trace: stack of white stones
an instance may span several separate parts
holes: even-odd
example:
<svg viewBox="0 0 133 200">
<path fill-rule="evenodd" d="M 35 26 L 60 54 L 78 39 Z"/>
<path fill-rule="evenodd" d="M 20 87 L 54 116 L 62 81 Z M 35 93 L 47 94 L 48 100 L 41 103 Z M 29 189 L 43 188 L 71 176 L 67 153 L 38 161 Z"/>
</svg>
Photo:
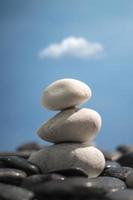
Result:
<svg viewBox="0 0 133 200">
<path fill-rule="evenodd" d="M 95 147 L 91 145 L 96 135 L 99 131 L 101 127 L 101 118 L 99 114 L 94 110 L 86 108 L 79 108 L 78 106 L 82 104 L 91 98 L 92 93 L 90 88 L 84 83 L 80 81 L 73 79 L 62 79 L 54 82 L 47 87 L 43 94 L 42 99 L 42 105 L 51 110 L 62 110 L 52 118 L 45 123 L 39 128 L 38 133 L 39 137 L 46 141 L 54 143 L 54 145 L 48 146 L 36 153 L 32 154 L 29 160 L 33 163 L 39 166 L 43 173 L 47 173 L 54 170 L 66 169 L 76 167 L 81 168 L 87 172 L 89 177 L 97 177 L 101 173 L 105 166 L 105 160 L 102 152 Z"/>
</svg>

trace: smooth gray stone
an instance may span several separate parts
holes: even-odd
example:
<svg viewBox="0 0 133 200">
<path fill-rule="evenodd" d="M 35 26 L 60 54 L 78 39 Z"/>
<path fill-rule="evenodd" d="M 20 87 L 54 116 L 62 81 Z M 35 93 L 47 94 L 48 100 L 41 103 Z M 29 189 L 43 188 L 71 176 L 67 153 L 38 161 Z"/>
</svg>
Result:
<svg viewBox="0 0 133 200">
<path fill-rule="evenodd" d="M 27 177 L 27 175 L 24 171 L 16 169 L 4 168 L 0 168 L 0 182 L 10 183 L 13 184 L 17 184 L 21 183 L 22 180 Z"/>
<path fill-rule="evenodd" d="M 78 144 L 74 143 L 68 144 L 70 143 L 61 143 L 63 144 L 59 144 L 46 147 L 42 150 L 36 153 L 31 155 L 29 159 L 30 162 L 36 165 L 40 168 L 41 172 L 45 174 L 51 171 L 66 169 L 73 167 L 81 168 L 87 172 L 89 178 L 90 177 L 97 177 L 103 170 L 105 166 L 105 160 L 103 155 L 97 148 L 83 144 Z"/>
<path fill-rule="evenodd" d="M 43 93 L 41 100 L 43 106 L 51 110 L 60 110 L 75 106 L 79 105 L 84 103 L 91 98 L 91 90 L 88 85 L 78 80 L 72 79 L 61 79 L 52 83 L 47 87 Z"/>
<path fill-rule="evenodd" d="M 100 115 L 94 110 L 86 108 L 80 108 L 82 109 L 76 108 L 72 108 L 60 112 L 58 113 L 52 118 L 45 123 L 38 129 L 37 133 L 40 138 L 49 142 L 55 143 L 64 142 L 78 142 L 83 143 L 90 142 L 95 138 L 97 134 L 100 130 L 102 122 Z"/>
<path fill-rule="evenodd" d="M 104 170 L 102 174 L 104 176 L 109 176 L 118 178 L 123 180 L 127 180 L 126 179 L 129 173 L 130 174 L 132 171 L 133 173 L 133 169 L 129 167 L 111 167 L 109 168 Z"/>
<path fill-rule="evenodd" d="M 0 183 L 0 200 L 32 200 L 34 196 L 33 192 L 29 191 L 26 189 L 12 185 L 4 184 L 5 183 Z"/>
<path fill-rule="evenodd" d="M 106 192 L 113 191 L 121 190 L 126 188 L 126 184 L 124 183 L 125 182 L 117 178 L 113 177 L 103 176 L 105 177 L 100 176 L 96 178 L 92 178 L 92 182 L 93 180 L 95 184 L 96 182 L 97 187 L 103 189 L 101 188 L 105 189 Z"/>
<path fill-rule="evenodd" d="M 115 192 L 108 193 L 106 196 L 107 200 L 133 200 L 133 190 L 129 189 L 124 189 L 126 190 L 122 190 Z"/>
<path fill-rule="evenodd" d="M 88 178 L 78 178 L 74 177 L 76 178 L 69 178 L 65 179 L 62 181 L 49 181 L 40 185 L 36 187 L 34 192 L 39 196 L 43 197 L 48 196 L 75 196 L 79 197 L 83 196 L 90 197 L 100 197 L 104 196 L 107 192 L 113 191 L 117 191 L 123 189 L 125 189 L 126 186 L 124 182 L 118 179 L 109 177 Z"/>
<path fill-rule="evenodd" d="M 5 167 L 12 168 L 20 169 L 24 171 L 28 174 L 30 175 L 33 174 L 38 174 L 39 172 L 39 168 L 35 165 L 32 164 L 28 161 L 22 158 L 15 156 L 7 156 L 5 157 L 0 157 L 0 162 L 2 162 Z"/>
<path fill-rule="evenodd" d="M 126 183 L 128 187 L 133 188 L 133 172 L 132 172 L 128 174 L 126 179 Z"/>
<path fill-rule="evenodd" d="M 39 175 L 33 175 L 28 177 L 23 180 L 21 186 L 23 187 L 31 190 L 34 191 L 36 190 L 36 186 L 37 187 L 41 184 L 43 184 L 47 182 L 48 181 L 54 181 L 61 180 L 61 181 L 65 179 L 65 177 L 61 175 L 57 174 L 49 174 L 43 175 L 45 174 L 41 174 Z"/>
</svg>

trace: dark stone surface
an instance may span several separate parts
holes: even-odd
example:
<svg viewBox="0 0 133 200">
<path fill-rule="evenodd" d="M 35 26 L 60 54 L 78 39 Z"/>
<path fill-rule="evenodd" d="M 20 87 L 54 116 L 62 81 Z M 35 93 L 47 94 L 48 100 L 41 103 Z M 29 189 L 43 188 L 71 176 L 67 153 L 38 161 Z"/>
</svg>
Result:
<svg viewBox="0 0 133 200">
<path fill-rule="evenodd" d="M 116 151 L 110 152 L 105 151 L 104 153 L 106 156 L 106 162 L 105 169 L 99 177 L 93 178 L 88 178 L 87 174 L 84 170 L 77 168 L 72 168 L 53 171 L 46 174 L 41 174 L 37 166 L 34 165 L 27 160 L 26 159 L 34 152 L 40 149 L 40 145 L 31 142 L 20 146 L 16 152 L 0 152 L 0 200 L 132 200 L 133 184 L 133 159 L 132 144 L 129 149 L 129 145 L 122 145 L 118 147 Z"/>
<path fill-rule="evenodd" d="M 24 181 L 23 179 L 21 186 L 25 188 L 31 189 L 33 191 L 41 184 L 42 184 L 48 181 L 61 180 L 61 181 L 65 179 L 65 177 L 57 174 L 49 174 L 45 175 L 41 174 L 43 175 L 33 175 L 26 178 L 25 179 Z"/>
<path fill-rule="evenodd" d="M 117 150 L 121 152 L 123 154 L 130 153 L 128 152 L 133 152 L 133 145 L 126 145 L 125 144 L 117 146 Z"/>
<path fill-rule="evenodd" d="M 15 186 L 2 183 L 0 183 L 0 200 L 32 200 L 34 196 L 34 194 L 32 192 L 22 188 Z"/>
<path fill-rule="evenodd" d="M 5 157 L 14 156 L 18 156 L 23 158 L 28 159 L 31 154 L 37 151 L 30 151 L 26 150 L 24 151 L 10 152 L 0 152 L 0 157 Z"/>
<path fill-rule="evenodd" d="M 84 177 L 88 177 L 87 171 L 86 173 L 85 170 L 84 170 L 80 168 L 69 168 L 69 169 L 55 170 L 54 172 L 54 170 L 48 173 L 53 173 L 62 175 L 67 177 L 71 177 L 73 176 L 76 177 L 74 176 Z"/>
<path fill-rule="evenodd" d="M 126 188 L 126 186 L 124 182 L 124 181 L 121 180 L 117 178 L 105 176 L 104 177 L 100 176 L 96 178 L 92 178 L 90 179 L 98 188 L 103 189 L 107 192 L 110 191 L 115 191 Z"/>
<path fill-rule="evenodd" d="M 3 162 L 0 161 L 0 168 L 4 168 L 4 166 Z"/>
<path fill-rule="evenodd" d="M 35 150 L 36 151 L 41 149 L 42 147 L 42 146 L 35 142 L 29 142 L 24 144 L 23 144 L 19 146 L 18 146 L 16 150 L 19 151 L 23 151 L 27 150 L 31 151 Z"/>
<path fill-rule="evenodd" d="M 58 196 L 77 196 L 78 198 L 81 197 L 95 197 L 99 198 L 104 196 L 107 192 L 120 190 L 125 188 L 126 186 L 124 182 L 118 179 L 110 177 L 106 177 L 90 178 L 80 178 L 74 177 L 72 178 L 67 178 L 61 181 L 59 180 L 49 181 L 45 183 L 40 184 L 37 186 L 36 187 L 34 191 L 36 195 L 41 197 L 50 196 L 50 197 L 54 195 L 57 197 Z"/>
<path fill-rule="evenodd" d="M 127 166 L 133 168 L 133 152 L 132 152 L 125 154 L 118 159 L 117 161 L 123 166 Z"/>
<path fill-rule="evenodd" d="M 51 181 L 41 184 L 36 187 L 34 191 L 37 196 L 42 197 L 54 197 L 52 196 L 60 197 L 60 196 L 64 198 L 65 197 L 78 197 L 78 198 L 82 196 L 97 197 L 101 196 L 105 194 L 105 190 L 99 189 L 100 188 L 96 189 L 95 187 L 95 192 L 93 187 L 89 187 L 92 185 L 86 179 L 86 177 L 84 181 L 80 179 L 76 178 L 69 178 L 63 181 Z"/>
<path fill-rule="evenodd" d="M 114 161 L 106 161 L 105 165 L 105 169 L 115 167 L 120 167 L 121 166 L 118 162 Z"/>
<path fill-rule="evenodd" d="M 133 188 L 133 172 L 132 172 L 128 174 L 126 179 L 126 183 L 128 187 Z"/>
<path fill-rule="evenodd" d="M 104 176 L 109 176 L 118 178 L 123 180 L 127 180 L 126 179 L 129 173 L 130 174 L 132 171 L 133 173 L 133 169 L 129 167 L 111 167 L 109 168 L 104 170 L 102 174 Z"/>
<path fill-rule="evenodd" d="M 106 197 L 107 199 L 108 200 L 133 200 L 133 190 L 129 189 L 124 189 L 126 190 L 122 190 L 115 192 L 108 193 Z"/>
<path fill-rule="evenodd" d="M 7 167 L 14 168 L 23 170 L 24 171 L 28 174 L 30 175 L 33 174 L 38 174 L 39 172 L 39 168 L 36 166 L 32 164 L 28 161 L 22 158 L 15 156 L 9 156 L 5 157 L 0 157 L 0 162 L 2 162 L 6 168 Z"/>
<path fill-rule="evenodd" d="M 115 161 L 119 158 L 121 157 L 121 152 L 117 151 L 109 152 L 111 151 L 101 150 L 104 155 L 106 161 Z"/>
<path fill-rule="evenodd" d="M 15 184 L 20 184 L 23 179 L 26 178 L 27 175 L 26 174 L 24 171 L 16 169 L 4 168 L 0 168 L 0 182 Z"/>
</svg>

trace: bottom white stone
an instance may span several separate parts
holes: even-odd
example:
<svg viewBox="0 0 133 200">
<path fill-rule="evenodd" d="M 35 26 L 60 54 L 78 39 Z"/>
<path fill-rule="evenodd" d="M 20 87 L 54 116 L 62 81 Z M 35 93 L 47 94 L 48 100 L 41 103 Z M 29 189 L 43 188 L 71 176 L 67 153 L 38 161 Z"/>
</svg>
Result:
<svg viewBox="0 0 133 200">
<path fill-rule="evenodd" d="M 47 173 L 50 171 L 54 170 L 65 169 L 73 167 L 78 167 L 83 169 L 88 173 L 88 177 L 97 177 L 103 170 L 105 166 L 105 160 L 104 156 L 101 151 L 96 148 L 97 147 L 90 146 L 83 144 L 78 144 L 72 143 L 66 144 L 68 143 L 61 143 L 63 144 L 58 144 L 46 147 L 38 152 L 34 153 L 30 156 L 29 161 L 35 164 L 41 169 L 42 173 Z"/>
</svg>

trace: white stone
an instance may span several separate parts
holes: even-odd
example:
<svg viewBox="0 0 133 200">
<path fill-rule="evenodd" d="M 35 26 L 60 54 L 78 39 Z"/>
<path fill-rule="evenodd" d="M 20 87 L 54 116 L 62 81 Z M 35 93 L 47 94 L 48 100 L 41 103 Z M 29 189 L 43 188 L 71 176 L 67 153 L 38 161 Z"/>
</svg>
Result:
<svg viewBox="0 0 133 200">
<path fill-rule="evenodd" d="M 35 164 L 41 169 L 42 173 L 47 173 L 54 170 L 65 169 L 72 167 L 78 167 L 83 169 L 87 172 L 89 177 L 97 177 L 103 170 L 105 166 L 105 160 L 103 155 L 101 151 L 96 148 L 92 146 L 81 144 L 67 143 L 69 144 L 61 143 L 63 144 L 59 144 L 51 146 L 46 147 L 43 149 L 37 152 L 32 154 L 29 159 L 30 162 Z"/>
<path fill-rule="evenodd" d="M 78 80 L 72 79 L 62 79 L 54 82 L 47 87 L 43 93 L 41 101 L 43 106 L 51 110 L 60 110 L 75 106 L 79 105 L 84 103 L 91 98 L 92 92 L 91 94 L 91 89 L 84 83 Z"/>
<path fill-rule="evenodd" d="M 80 108 L 72 108 L 70 109 L 64 110 L 60 112 L 41 126 L 38 130 L 37 133 L 38 134 L 40 138 L 49 142 L 57 143 L 62 142 L 90 142 L 95 138 L 96 134 L 100 131 L 101 125 L 101 118 L 99 114 L 95 111 L 91 109 L 84 108 L 78 109 Z"/>
</svg>

